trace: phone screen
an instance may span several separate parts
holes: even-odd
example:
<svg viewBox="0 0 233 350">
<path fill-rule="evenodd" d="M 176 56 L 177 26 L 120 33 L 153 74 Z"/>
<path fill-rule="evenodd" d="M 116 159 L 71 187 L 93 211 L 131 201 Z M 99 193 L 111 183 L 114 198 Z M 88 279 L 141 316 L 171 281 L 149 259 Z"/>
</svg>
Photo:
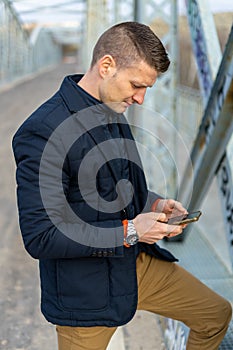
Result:
<svg viewBox="0 0 233 350">
<path fill-rule="evenodd" d="M 167 223 L 171 225 L 180 225 L 187 224 L 193 222 L 198 221 L 198 220 L 202 213 L 200 212 L 202 211 L 197 211 L 195 212 L 194 212 L 187 214 L 175 217 L 169 219 Z"/>
</svg>

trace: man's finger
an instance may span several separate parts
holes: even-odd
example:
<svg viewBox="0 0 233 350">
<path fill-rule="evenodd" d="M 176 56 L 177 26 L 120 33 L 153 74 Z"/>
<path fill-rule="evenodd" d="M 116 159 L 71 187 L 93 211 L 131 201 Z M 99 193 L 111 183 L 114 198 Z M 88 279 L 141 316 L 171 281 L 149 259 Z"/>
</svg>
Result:
<svg viewBox="0 0 233 350">
<path fill-rule="evenodd" d="M 156 221 L 167 222 L 167 218 L 166 214 L 163 213 L 151 212 L 147 214 L 151 215 L 149 216 L 152 220 Z"/>
</svg>

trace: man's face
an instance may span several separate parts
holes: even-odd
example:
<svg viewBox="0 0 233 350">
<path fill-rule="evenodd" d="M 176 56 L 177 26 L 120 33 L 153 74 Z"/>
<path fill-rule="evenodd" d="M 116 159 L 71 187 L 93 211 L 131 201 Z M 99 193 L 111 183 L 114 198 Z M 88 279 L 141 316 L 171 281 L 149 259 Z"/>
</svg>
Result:
<svg viewBox="0 0 233 350">
<path fill-rule="evenodd" d="M 109 67 L 108 73 L 104 78 L 101 83 L 99 87 L 99 97 L 101 101 L 107 105 L 113 110 L 118 113 L 123 113 L 128 107 L 134 103 L 141 104 L 143 103 L 147 87 L 153 87 L 157 77 L 157 71 L 151 67 L 143 61 L 139 62 L 134 64 L 129 67 L 123 69 L 119 69 L 116 67 Z"/>
</svg>

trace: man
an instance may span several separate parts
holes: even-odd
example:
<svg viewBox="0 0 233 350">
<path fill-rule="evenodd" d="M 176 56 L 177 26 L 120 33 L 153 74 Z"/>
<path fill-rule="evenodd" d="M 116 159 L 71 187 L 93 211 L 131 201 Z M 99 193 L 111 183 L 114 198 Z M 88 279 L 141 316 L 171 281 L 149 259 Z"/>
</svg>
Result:
<svg viewBox="0 0 233 350">
<path fill-rule="evenodd" d="M 169 68 L 169 59 L 161 42 L 147 26 L 134 22 L 127 22 L 113 26 L 100 37 L 94 49 L 91 66 L 85 75 L 66 76 L 59 91 L 28 118 L 14 136 L 13 147 L 17 165 L 18 203 L 21 229 L 26 249 L 33 257 L 39 259 L 42 295 L 41 308 L 46 319 L 57 326 L 59 350 L 77 349 L 104 350 L 117 327 L 127 323 L 139 308 L 182 321 L 190 328 L 187 350 L 217 349 L 227 329 L 231 316 L 231 306 L 227 301 L 215 293 L 175 263 L 176 259 L 167 251 L 159 247 L 156 242 L 168 236 L 174 236 L 182 233 L 183 226 L 170 225 L 166 222 L 170 217 L 188 213 L 182 204 L 172 199 L 166 199 L 148 191 L 139 156 L 130 130 L 123 113 L 132 103 L 142 104 L 147 88 L 153 86 L 158 76 Z"/>
</svg>

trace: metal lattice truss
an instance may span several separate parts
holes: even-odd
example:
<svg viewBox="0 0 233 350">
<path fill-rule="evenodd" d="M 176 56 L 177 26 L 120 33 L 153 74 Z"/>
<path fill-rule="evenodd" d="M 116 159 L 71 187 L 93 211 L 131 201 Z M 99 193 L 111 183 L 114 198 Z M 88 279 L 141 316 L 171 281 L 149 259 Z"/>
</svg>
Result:
<svg viewBox="0 0 233 350">
<path fill-rule="evenodd" d="M 70 0 L 66 1 L 62 0 L 48 0 L 45 2 L 40 4 L 34 0 L 11 0 L 10 3 L 14 8 L 21 19 L 23 23 L 36 23 L 40 25 L 57 24 L 66 23 L 75 23 L 79 22 L 82 18 L 86 7 L 86 0 Z"/>
<path fill-rule="evenodd" d="M 66 1 L 62 0 L 48 0 L 45 2 L 40 4 L 34 0 L 9 0 L 7 1 L 15 12 L 23 27 L 29 30 L 36 27 L 46 27 L 53 31 L 55 40 L 62 44 L 75 44 L 79 43 L 80 33 L 82 30 L 82 25 L 86 15 L 86 0 L 70 0 Z"/>
</svg>

